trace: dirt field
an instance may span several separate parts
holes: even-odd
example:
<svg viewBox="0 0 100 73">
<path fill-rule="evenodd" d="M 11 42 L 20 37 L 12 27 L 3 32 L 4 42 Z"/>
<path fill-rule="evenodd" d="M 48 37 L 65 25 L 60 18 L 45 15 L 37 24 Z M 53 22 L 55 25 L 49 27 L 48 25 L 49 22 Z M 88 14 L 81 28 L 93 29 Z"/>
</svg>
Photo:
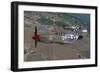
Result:
<svg viewBox="0 0 100 73">
<path fill-rule="evenodd" d="M 26 52 L 25 57 L 25 61 L 34 61 L 49 60 L 57 60 L 70 59 L 74 59 L 89 58 L 90 56 L 90 50 L 89 43 L 89 39 L 90 38 L 86 37 L 81 40 L 74 42 L 76 43 L 66 44 L 62 45 L 53 43 L 53 44 L 44 43 L 38 42 L 38 46 L 36 49 L 34 45 L 34 40 L 32 40 L 32 36 L 34 35 L 34 32 L 27 29 L 24 31 L 25 33 L 24 37 L 25 36 L 24 44 L 25 43 L 24 45 L 25 49 L 29 52 L 28 56 Z"/>
</svg>

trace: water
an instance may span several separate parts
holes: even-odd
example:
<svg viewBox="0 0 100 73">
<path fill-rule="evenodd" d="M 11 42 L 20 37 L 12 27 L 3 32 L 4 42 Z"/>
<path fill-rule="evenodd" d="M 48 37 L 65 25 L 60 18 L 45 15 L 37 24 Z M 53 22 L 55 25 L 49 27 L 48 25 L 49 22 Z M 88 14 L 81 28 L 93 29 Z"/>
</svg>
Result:
<svg viewBox="0 0 100 73">
<path fill-rule="evenodd" d="M 77 13 L 71 13 L 68 15 L 70 15 L 81 20 L 86 23 L 86 25 L 89 32 L 90 30 L 90 14 Z"/>
<path fill-rule="evenodd" d="M 78 18 L 87 23 L 90 24 L 90 14 L 84 14 L 74 13 L 70 13 L 71 16 Z"/>
</svg>

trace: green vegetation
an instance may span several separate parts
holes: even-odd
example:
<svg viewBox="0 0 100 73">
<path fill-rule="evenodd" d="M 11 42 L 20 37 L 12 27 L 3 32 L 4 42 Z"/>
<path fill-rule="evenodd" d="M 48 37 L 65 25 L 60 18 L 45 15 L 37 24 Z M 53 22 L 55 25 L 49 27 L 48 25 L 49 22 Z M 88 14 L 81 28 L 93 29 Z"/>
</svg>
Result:
<svg viewBox="0 0 100 73">
<path fill-rule="evenodd" d="M 38 22 L 42 24 L 48 25 L 52 25 L 54 22 L 52 20 L 45 18 L 40 18 L 42 19 L 38 19 Z"/>
<path fill-rule="evenodd" d="M 71 16 L 68 15 L 70 14 L 63 14 L 62 17 L 61 17 L 63 22 L 71 22 Z"/>
<path fill-rule="evenodd" d="M 50 18 L 40 18 L 42 19 L 38 19 L 38 21 L 40 24 L 51 25 L 56 24 L 54 25 L 61 26 L 66 25 L 66 23 L 62 21 L 57 21 L 53 22 Z"/>
<path fill-rule="evenodd" d="M 73 17 L 68 14 L 63 14 L 62 19 L 63 22 L 71 24 L 79 25 L 83 22 L 81 20 Z"/>
<path fill-rule="evenodd" d="M 57 21 L 56 20 L 55 25 L 59 26 L 63 26 L 67 24 L 66 23 L 61 21 Z"/>
<path fill-rule="evenodd" d="M 53 25 L 54 24 L 60 26 L 66 25 L 69 24 L 79 25 L 82 24 L 82 21 L 79 19 L 73 17 L 69 14 L 67 14 L 63 13 L 63 14 L 59 16 L 58 14 L 58 16 L 63 19 L 61 19 L 61 20 L 53 22 L 53 19 L 52 21 L 50 17 L 46 18 L 41 18 L 37 20 L 40 24 L 49 25 Z"/>
<path fill-rule="evenodd" d="M 72 24 L 79 25 L 82 23 L 81 20 L 73 18 L 71 22 Z"/>
</svg>

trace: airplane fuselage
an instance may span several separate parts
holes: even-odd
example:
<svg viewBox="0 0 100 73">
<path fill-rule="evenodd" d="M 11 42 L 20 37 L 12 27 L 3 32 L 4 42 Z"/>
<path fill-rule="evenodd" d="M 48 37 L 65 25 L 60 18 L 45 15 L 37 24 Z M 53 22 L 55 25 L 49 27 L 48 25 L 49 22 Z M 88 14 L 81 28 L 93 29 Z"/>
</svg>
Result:
<svg viewBox="0 0 100 73">
<path fill-rule="evenodd" d="M 56 34 L 44 34 L 40 36 L 40 41 L 50 43 L 72 43 L 78 40 L 80 40 L 78 39 L 83 37 L 79 35 L 69 34 L 64 34 L 60 35 Z"/>
</svg>

